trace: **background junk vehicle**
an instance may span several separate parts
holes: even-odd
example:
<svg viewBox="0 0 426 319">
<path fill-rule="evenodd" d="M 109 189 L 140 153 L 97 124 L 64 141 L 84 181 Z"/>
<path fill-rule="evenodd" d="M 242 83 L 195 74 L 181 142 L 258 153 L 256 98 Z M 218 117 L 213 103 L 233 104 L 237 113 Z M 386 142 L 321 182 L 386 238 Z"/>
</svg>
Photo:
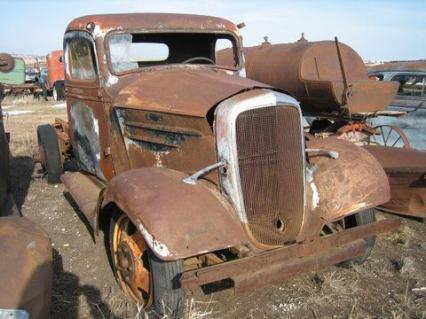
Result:
<svg viewBox="0 0 426 319">
<path fill-rule="evenodd" d="M 2 87 L 0 83 L 0 248 L 2 260 L 0 264 L 0 318 L 34 318 L 41 319 L 48 318 L 49 314 L 52 282 L 52 254 L 50 241 L 46 233 L 38 226 L 27 219 L 21 216 L 14 202 L 10 191 L 9 158 L 8 138 L 4 129 L 1 105 L 2 93 Z M 2 59 L 0 55 L 0 70 L 10 69 L 10 64 L 13 59 Z"/>
<path fill-rule="evenodd" d="M 384 110 L 392 102 L 398 89 L 398 83 L 373 81 L 368 77 L 367 70 L 360 56 L 348 46 L 337 41 L 328 41 L 310 42 L 302 39 L 297 42 L 284 44 L 271 44 L 267 41 L 259 46 L 244 48 L 247 77 L 269 84 L 292 93 L 301 103 L 301 108 L 311 124 L 306 128 L 309 138 L 313 136 L 320 137 L 334 136 L 340 139 L 348 140 L 366 148 L 380 163 L 387 173 L 391 187 L 391 200 L 380 207 L 390 212 L 419 217 L 426 218 L 426 190 L 423 176 L 426 169 L 426 153 L 410 149 L 409 137 L 398 127 L 392 124 L 407 113 L 400 110 Z M 229 48 L 219 52 L 220 61 L 228 61 L 231 57 Z M 386 118 L 385 122 L 377 122 L 379 117 Z"/>
<path fill-rule="evenodd" d="M 335 139 L 311 140 L 305 149 L 300 107 L 296 100 L 261 83 L 238 76 L 244 70 L 239 29 L 227 20 L 207 16 L 167 14 L 119 14 L 80 17 L 70 23 L 65 34 L 65 86 L 69 123 L 58 121 L 53 125 L 38 126 L 42 164 L 47 169 L 48 182 L 58 182 L 64 162 L 75 156 L 80 171 L 64 173 L 61 178 L 96 233 L 108 221 L 109 244 L 114 272 L 122 288 L 136 301 L 161 314 L 165 308 L 178 313 L 183 295 L 183 289 L 231 279 L 236 293 L 278 282 L 303 271 L 310 271 L 348 260 L 364 261 L 372 249 L 375 234 L 398 228 L 399 221 L 387 220 L 375 222 L 373 208 L 389 200 L 389 189 L 386 176 L 379 164 L 369 153 L 348 142 Z M 225 65 L 217 62 L 215 52 L 226 45 L 232 48 L 233 60 Z"/>
<path fill-rule="evenodd" d="M 55 101 L 62 100 L 64 99 L 64 73 L 63 54 L 63 50 L 56 50 L 48 54 L 46 58 L 47 62 L 47 68 L 42 69 L 40 76 L 38 80 L 43 90 L 44 97 L 47 101 L 47 95 L 52 95 Z"/>
<path fill-rule="evenodd" d="M 0 56 L 0 65 L 2 62 L 5 66 L 7 62 L 8 67 L 0 68 L 0 83 L 3 87 L 3 94 L 11 94 L 28 93 L 36 95 L 41 92 L 39 85 L 35 83 L 25 83 L 25 63 L 23 59 L 19 58 L 15 58 L 8 54 L 2 53 Z"/>
<path fill-rule="evenodd" d="M 394 107 L 416 108 L 423 105 L 426 100 L 426 61 L 403 61 L 399 62 L 390 62 L 371 67 L 368 70 L 368 74 L 370 79 L 378 81 L 394 81 L 399 83 L 397 94 L 391 104 Z"/>
</svg>

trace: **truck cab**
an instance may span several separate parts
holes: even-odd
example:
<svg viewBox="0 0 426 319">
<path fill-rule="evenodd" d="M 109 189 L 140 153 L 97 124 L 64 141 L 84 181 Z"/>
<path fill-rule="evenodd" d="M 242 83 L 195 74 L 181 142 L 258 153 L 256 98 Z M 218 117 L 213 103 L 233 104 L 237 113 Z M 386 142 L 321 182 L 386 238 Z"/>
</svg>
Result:
<svg viewBox="0 0 426 319">
<path fill-rule="evenodd" d="M 85 16 L 74 20 L 68 25 L 64 38 L 65 74 L 65 93 L 69 120 L 39 127 L 40 157 L 50 182 L 63 182 L 88 220 L 95 234 L 106 224 L 113 269 L 120 285 L 134 301 L 162 315 L 165 303 L 175 314 L 181 308 L 184 289 L 230 279 L 237 292 L 282 281 L 291 274 L 356 258 L 366 258 L 374 243 L 375 234 L 397 228 L 396 221 L 375 222 L 372 208 L 389 200 L 389 187 L 385 174 L 375 159 L 365 151 L 349 143 L 335 139 L 313 141 L 310 148 L 306 148 L 299 103 L 292 96 L 265 84 L 245 78 L 241 36 L 236 25 L 226 19 L 194 15 L 141 13 Z M 216 58 L 216 51 L 230 47 L 234 58 L 222 65 Z M 63 173 L 63 164 L 69 160 L 77 161 L 79 171 Z M 359 180 L 366 180 L 361 188 Z"/>
</svg>

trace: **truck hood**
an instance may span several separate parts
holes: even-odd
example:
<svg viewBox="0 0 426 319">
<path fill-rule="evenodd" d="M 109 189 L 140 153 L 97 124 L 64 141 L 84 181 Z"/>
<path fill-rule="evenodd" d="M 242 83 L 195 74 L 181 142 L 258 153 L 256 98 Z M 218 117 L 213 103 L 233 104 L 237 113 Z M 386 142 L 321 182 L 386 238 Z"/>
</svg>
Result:
<svg viewBox="0 0 426 319">
<path fill-rule="evenodd" d="M 240 92 L 256 88 L 268 88 L 268 85 L 235 75 L 231 75 L 221 70 L 207 68 L 191 67 L 156 68 L 120 77 L 117 82 L 109 88 L 113 100 L 114 106 L 136 109 L 140 109 L 202 117 L 206 116 L 207 112 L 215 105 L 225 99 Z"/>
</svg>

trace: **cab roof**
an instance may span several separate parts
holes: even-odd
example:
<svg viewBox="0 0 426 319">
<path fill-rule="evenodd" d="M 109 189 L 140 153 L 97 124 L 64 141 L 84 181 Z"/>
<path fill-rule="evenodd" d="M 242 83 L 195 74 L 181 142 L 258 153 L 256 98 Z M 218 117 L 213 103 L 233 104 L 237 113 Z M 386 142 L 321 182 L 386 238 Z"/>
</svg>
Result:
<svg viewBox="0 0 426 319">
<path fill-rule="evenodd" d="M 157 30 L 166 30 L 205 31 L 229 31 L 238 33 L 238 29 L 235 24 L 225 19 L 210 16 L 186 14 L 156 13 L 131 13 L 127 14 L 112 14 L 90 15 L 77 18 L 70 22 L 66 30 L 67 31 L 87 30 L 88 23 L 94 23 L 95 30 L 101 31 L 104 34 L 109 31 L 114 29 Z"/>
</svg>

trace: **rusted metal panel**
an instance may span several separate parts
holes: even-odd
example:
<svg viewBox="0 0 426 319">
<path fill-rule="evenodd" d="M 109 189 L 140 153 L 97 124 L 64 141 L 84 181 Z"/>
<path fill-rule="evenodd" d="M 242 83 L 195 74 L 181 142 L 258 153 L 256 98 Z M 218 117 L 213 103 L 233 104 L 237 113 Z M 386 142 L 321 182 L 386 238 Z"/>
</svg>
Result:
<svg viewBox="0 0 426 319">
<path fill-rule="evenodd" d="M 243 275 L 248 276 L 268 266 L 278 265 L 305 257 L 318 257 L 319 254 L 333 249 L 333 248 L 349 244 L 363 238 L 367 238 L 373 235 L 395 230 L 400 227 L 401 221 L 395 220 L 385 220 L 366 225 L 360 226 L 322 237 L 318 237 L 305 242 L 267 251 L 257 255 L 236 260 L 195 270 L 184 272 L 180 280 L 182 287 L 190 289 L 205 284 Z M 352 255 L 347 255 L 345 259 L 352 258 Z M 316 259 L 309 260 L 314 264 Z"/>
<path fill-rule="evenodd" d="M 306 41 L 301 41 L 296 43 L 276 44 L 272 45 L 268 43 L 253 47 L 247 47 L 243 49 L 246 65 L 246 71 L 247 77 L 273 86 L 289 92 L 299 100 L 304 111 L 311 113 L 324 113 L 341 112 L 346 108 L 350 113 L 373 112 L 382 110 L 391 103 L 399 84 L 391 82 L 375 82 L 368 79 L 366 68 L 360 56 L 350 47 L 342 43 L 338 44 L 345 75 L 347 80 L 347 87 L 346 89 L 335 41 L 310 42 Z M 223 61 L 229 59 L 230 51 L 221 51 Z"/>
<path fill-rule="evenodd" d="M 118 119 L 121 134 L 123 137 L 126 150 L 128 155 L 129 165 L 132 169 L 140 167 L 165 167 L 181 171 L 190 174 L 197 170 L 210 164 L 216 162 L 215 145 L 214 137 L 209 122 L 204 118 L 181 115 L 177 115 L 161 112 L 116 108 L 114 111 Z M 217 180 L 217 173 L 208 174 L 213 180 Z"/>
<path fill-rule="evenodd" d="M 196 30 L 205 32 L 210 31 L 232 31 L 237 33 L 238 29 L 235 24 L 225 19 L 215 17 L 199 15 L 160 13 L 136 13 L 132 14 L 110 14 L 86 16 L 80 17 L 70 22 L 66 31 L 75 30 L 87 30 L 88 23 L 94 23 L 99 29 L 97 31 L 105 33 L 111 30 L 133 29 L 134 30 L 151 30 L 158 32 L 162 30 L 166 31 L 171 30 L 185 30 L 187 31 Z"/>
<path fill-rule="evenodd" d="M 188 115 L 204 117 L 211 108 L 222 100 L 239 92 L 253 88 L 269 87 L 268 85 L 251 80 L 216 71 L 197 68 L 180 68 L 166 68 L 158 70 L 154 72 L 147 71 L 142 74 L 137 74 L 131 75 L 121 81 L 114 87 L 110 89 L 118 92 L 113 104 L 122 107 Z M 197 83 L 196 87 L 193 83 Z"/>
<path fill-rule="evenodd" d="M 0 274 L 1 278 L 0 297 L 0 309 L 24 309 L 29 313 L 30 318 L 41 319 L 48 318 L 51 299 L 52 277 L 52 254 L 50 241 L 46 233 L 38 226 L 23 217 L 12 216 L 0 218 L 0 250 L 2 254 L 2 262 L 0 262 Z"/>
<path fill-rule="evenodd" d="M 278 264 L 266 265 L 254 273 L 252 274 L 243 274 L 233 278 L 234 284 L 234 290 L 236 294 L 241 294 L 256 288 L 261 288 L 276 284 L 281 283 L 298 275 L 304 273 L 321 270 L 329 266 L 334 265 L 355 257 L 362 256 L 366 250 L 366 242 L 363 240 L 356 240 L 358 241 L 339 246 L 334 246 L 320 254 L 313 256 L 295 259 L 295 258 Z"/>
<path fill-rule="evenodd" d="M 180 172 L 162 168 L 142 168 L 125 172 L 112 179 L 105 190 L 102 205 L 104 207 L 112 202 L 119 206 L 130 218 L 143 234 L 147 243 L 158 257 L 165 260 L 175 260 L 189 257 L 242 244 L 248 241 L 240 222 L 230 205 L 217 190 L 214 186 L 210 187 L 209 182 L 192 185 L 182 182 L 187 175 Z"/>
<path fill-rule="evenodd" d="M 105 185 L 93 176 L 87 175 L 80 172 L 65 173 L 61 176 L 61 180 L 77 204 L 79 208 L 83 213 L 86 217 L 94 230 L 97 226 L 97 216 L 99 200 L 100 195 Z"/>
<path fill-rule="evenodd" d="M 309 163 L 311 167 L 315 167 L 311 182 L 307 185 L 308 193 L 307 206 L 311 212 L 313 225 L 317 224 L 314 220 L 318 218 L 333 221 L 348 215 L 377 206 L 389 201 L 390 197 L 390 191 L 387 177 L 383 169 L 379 163 L 371 154 L 359 147 L 349 142 L 332 137 L 324 139 L 310 139 L 307 143 L 308 148 L 325 150 L 337 152 L 338 158 L 334 159 L 324 154 L 309 153 Z M 311 233 L 313 227 L 308 221 L 305 225 L 304 233 Z"/>
<path fill-rule="evenodd" d="M 426 152 L 424 152 L 412 149 L 375 146 L 365 146 L 364 148 L 374 156 L 380 163 L 388 175 L 391 189 L 391 200 L 380 206 L 385 210 L 403 215 L 426 218 L 426 181 L 425 177 L 426 171 Z"/>
</svg>

